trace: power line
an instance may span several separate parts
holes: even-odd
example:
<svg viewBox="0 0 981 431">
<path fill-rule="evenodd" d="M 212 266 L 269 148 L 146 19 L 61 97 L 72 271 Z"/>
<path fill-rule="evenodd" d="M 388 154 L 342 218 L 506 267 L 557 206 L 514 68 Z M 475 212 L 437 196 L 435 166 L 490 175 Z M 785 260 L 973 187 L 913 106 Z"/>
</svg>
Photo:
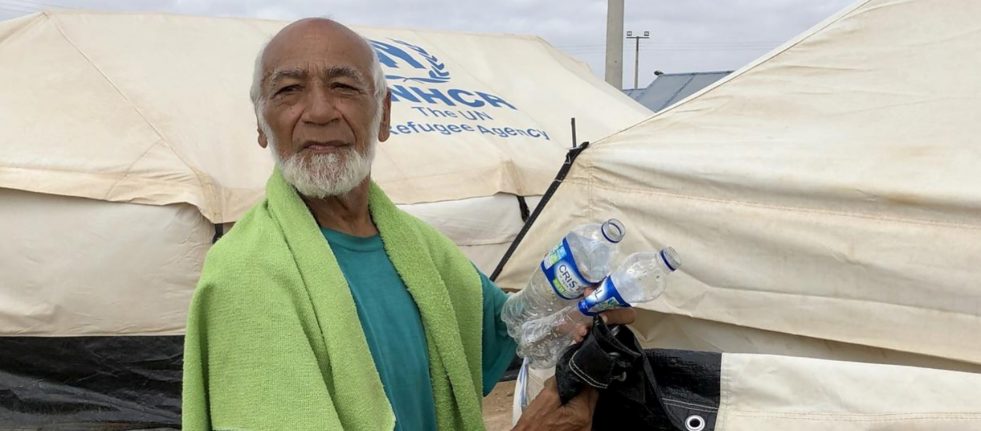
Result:
<svg viewBox="0 0 981 431">
<path fill-rule="evenodd" d="M 775 47 L 780 44 L 760 44 L 756 45 L 650 45 L 639 48 L 643 51 L 697 50 L 714 50 L 737 49 L 762 49 Z M 602 46 L 575 48 L 557 46 L 556 48 L 566 51 L 604 51 L 606 47 Z"/>
<path fill-rule="evenodd" d="M 4 0 L 11 3 L 18 3 L 22 5 L 33 7 L 62 7 L 66 8 L 71 6 L 67 6 L 59 4 L 46 1 L 38 1 L 16 0 Z"/>
<path fill-rule="evenodd" d="M 760 40 L 762 41 L 745 41 L 723 42 L 690 43 L 668 44 L 658 44 L 656 43 L 652 46 L 681 47 L 689 47 L 693 48 L 708 47 L 752 46 L 765 45 L 769 46 L 776 45 L 785 42 L 776 40 L 770 41 Z M 568 48 L 572 49 L 583 48 L 595 48 L 604 47 L 604 44 L 582 44 L 560 45 L 556 44 L 555 47 L 564 49 Z"/>
<path fill-rule="evenodd" d="M 32 2 L 21 0 L 0 0 L 0 5 L 5 5 L 28 10 L 32 12 L 41 10 L 45 8 L 72 8 L 74 7 L 47 2 Z"/>
<path fill-rule="evenodd" d="M 689 48 L 667 48 L 649 47 L 640 49 L 641 52 L 694 52 L 717 51 L 753 51 L 773 49 L 775 45 L 759 46 L 729 47 L 711 47 Z M 592 54 L 605 52 L 604 48 L 588 49 L 559 49 L 565 52 L 577 54 Z M 624 53 L 628 52 L 625 48 Z"/>
<path fill-rule="evenodd" d="M 33 9 L 15 5 L 9 4 L 3 3 L 5 2 L 0 1 L 0 10 L 5 10 L 14 12 L 25 13 L 32 13 L 37 11 L 37 9 Z"/>
</svg>

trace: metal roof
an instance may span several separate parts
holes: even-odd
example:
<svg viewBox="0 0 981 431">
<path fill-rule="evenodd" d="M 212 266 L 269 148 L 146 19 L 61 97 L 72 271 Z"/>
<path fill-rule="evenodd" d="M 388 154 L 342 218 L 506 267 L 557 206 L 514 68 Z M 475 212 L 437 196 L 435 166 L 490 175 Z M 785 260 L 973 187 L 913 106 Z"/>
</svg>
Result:
<svg viewBox="0 0 981 431">
<path fill-rule="evenodd" d="M 728 75 L 732 71 L 720 71 L 716 72 L 674 73 L 659 74 L 648 87 L 640 89 L 630 89 L 624 90 L 626 94 L 655 112 L 659 111 L 679 101 Z"/>
</svg>

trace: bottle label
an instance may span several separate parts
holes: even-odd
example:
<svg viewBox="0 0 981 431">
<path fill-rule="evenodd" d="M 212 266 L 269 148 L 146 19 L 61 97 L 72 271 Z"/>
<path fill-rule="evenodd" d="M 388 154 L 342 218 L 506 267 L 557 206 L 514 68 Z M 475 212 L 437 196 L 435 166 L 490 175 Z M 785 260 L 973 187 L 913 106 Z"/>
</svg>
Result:
<svg viewBox="0 0 981 431">
<path fill-rule="evenodd" d="M 561 243 L 546 254 L 541 263 L 540 267 L 552 288 L 559 297 L 570 300 L 581 297 L 586 287 L 590 285 L 579 271 L 572 254 L 567 240 L 563 239 Z"/>
<path fill-rule="evenodd" d="M 630 307 L 631 305 L 624 301 L 614 283 L 611 277 L 606 277 L 597 289 L 588 296 L 579 301 L 578 306 L 581 313 L 588 316 L 594 316 L 604 311 L 615 308 L 619 308 Z"/>
</svg>

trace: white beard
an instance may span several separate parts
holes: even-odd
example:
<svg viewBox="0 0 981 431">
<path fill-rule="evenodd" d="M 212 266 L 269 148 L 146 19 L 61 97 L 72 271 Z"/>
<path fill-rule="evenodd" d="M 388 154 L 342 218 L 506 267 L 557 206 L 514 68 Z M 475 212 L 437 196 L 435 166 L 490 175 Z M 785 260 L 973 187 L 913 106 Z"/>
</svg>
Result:
<svg viewBox="0 0 981 431">
<path fill-rule="evenodd" d="M 371 166 L 374 156 L 375 143 L 372 139 L 366 150 L 366 154 L 362 154 L 353 148 L 349 147 L 338 152 L 323 154 L 314 154 L 304 158 L 302 154 L 294 154 L 284 161 L 276 150 L 274 141 L 270 141 L 275 160 L 283 175 L 285 180 L 296 188 L 298 192 L 305 196 L 312 198 L 322 199 L 328 196 L 336 196 L 345 194 L 361 184 L 370 173 Z"/>
<path fill-rule="evenodd" d="M 328 196 L 339 196 L 351 191 L 365 180 L 370 173 L 377 143 L 377 125 L 363 154 L 352 147 L 346 147 L 337 152 L 323 154 L 314 153 L 306 157 L 300 153 L 296 153 L 283 160 L 277 148 L 277 143 L 267 125 L 260 121 L 260 126 L 263 130 L 275 161 L 285 180 L 301 194 L 311 198 L 322 199 Z"/>
</svg>

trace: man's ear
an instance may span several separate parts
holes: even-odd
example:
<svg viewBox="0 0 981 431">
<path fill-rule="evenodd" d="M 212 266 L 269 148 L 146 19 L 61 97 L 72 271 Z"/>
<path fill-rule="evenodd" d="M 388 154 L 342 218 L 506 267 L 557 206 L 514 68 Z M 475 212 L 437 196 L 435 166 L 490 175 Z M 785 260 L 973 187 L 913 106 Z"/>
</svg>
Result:
<svg viewBox="0 0 981 431">
<path fill-rule="evenodd" d="M 387 140 L 390 135 L 391 113 L 391 92 L 386 89 L 386 95 L 383 102 L 383 114 L 378 132 L 378 141 L 383 142 Z"/>
<path fill-rule="evenodd" d="M 268 144 L 267 136 L 265 134 L 261 127 L 257 126 L 257 128 L 258 138 L 257 138 L 259 146 L 263 148 L 267 148 Z"/>
</svg>

